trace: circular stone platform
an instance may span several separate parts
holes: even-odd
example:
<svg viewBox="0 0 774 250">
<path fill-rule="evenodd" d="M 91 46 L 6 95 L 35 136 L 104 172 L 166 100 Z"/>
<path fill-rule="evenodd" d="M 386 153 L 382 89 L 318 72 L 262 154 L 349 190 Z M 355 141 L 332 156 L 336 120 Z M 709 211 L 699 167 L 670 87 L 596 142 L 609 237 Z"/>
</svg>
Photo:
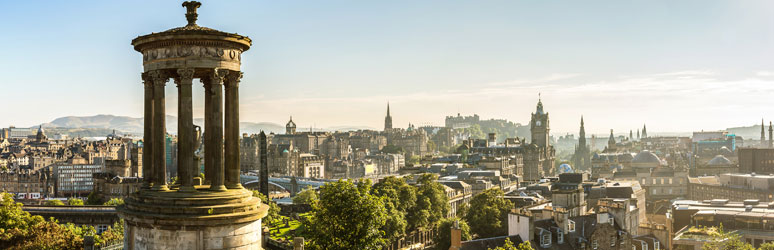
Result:
<svg viewBox="0 0 774 250">
<path fill-rule="evenodd" d="M 125 220 L 124 239 L 126 249 L 261 249 L 261 218 L 266 216 L 269 206 L 262 206 L 260 199 L 253 197 L 251 191 L 244 189 L 235 189 L 224 191 L 208 191 L 209 186 L 196 186 L 197 192 L 179 192 L 175 189 L 167 191 L 156 191 L 142 190 L 133 194 L 125 200 L 125 204 L 117 208 L 121 217 Z"/>
</svg>

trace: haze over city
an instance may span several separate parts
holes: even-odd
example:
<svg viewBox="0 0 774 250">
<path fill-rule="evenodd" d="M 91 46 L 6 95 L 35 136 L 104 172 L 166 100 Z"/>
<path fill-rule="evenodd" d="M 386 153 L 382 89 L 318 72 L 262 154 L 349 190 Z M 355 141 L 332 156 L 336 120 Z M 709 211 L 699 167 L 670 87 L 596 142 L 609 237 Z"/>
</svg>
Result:
<svg viewBox="0 0 774 250">
<path fill-rule="evenodd" d="M 769 12 L 774 2 L 762 1 L 551 2 L 483 1 L 404 1 L 374 2 L 331 1 L 296 2 L 274 1 L 231 1 L 227 4 L 213 4 L 201 11 L 201 26 L 235 31 L 253 38 L 253 47 L 244 56 L 246 74 L 241 89 L 241 121 L 285 123 L 291 114 L 301 127 L 364 126 L 379 128 L 389 100 L 397 127 L 406 127 L 408 123 L 442 125 L 445 115 L 478 114 L 483 118 L 503 118 L 526 125 L 541 92 L 547 112 L 551 112 L 553 133 L 577 132 L 580 116 L 584 115 L 589 133 L 605 133 L 610 129 L 624 132 L 647 124 L 652 131 L 683 132 L 751 125 L 763 118 L 772 119 L 774 84 L 774 22 Z M 141 1 L 129 3 L 116 1 L 66 1 L 47 2 L 11 1 L 0 7 L 0 26 L 5 32 L 0 38 L 0 66 L 4 71 L 2 98 L 6 104 L 18 104 L 0 111 L 0 124 L 30 127 L 62 116 L 107 114 L 142 117 L 139 54 L 132 50 L 128 41 L 149 30 L 162 30 L 180 23 L 180 15 L 170 14 L 168 10 L 180 7 L 177 1 Z M 194 93 L 194 117 L 203 117 L 202 93 Z M 177 102 L 173 84 L 166 86 L 170 103 Z M 167 105 L 168 113 L 175 114 L 176 105 Z"/>
</svg>

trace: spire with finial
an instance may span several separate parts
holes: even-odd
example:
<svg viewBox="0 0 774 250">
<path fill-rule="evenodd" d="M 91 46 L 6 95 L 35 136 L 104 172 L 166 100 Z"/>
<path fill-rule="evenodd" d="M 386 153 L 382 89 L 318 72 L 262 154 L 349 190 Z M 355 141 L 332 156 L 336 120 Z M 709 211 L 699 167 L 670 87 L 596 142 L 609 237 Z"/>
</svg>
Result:
<svg viewBox="0 0 774 250">
<path fill-rule="evenodd" d="M 186 8 L 187 12 L 186 12 L 185 16 L 188 22 L 187 26 L 197 26 L 196 22 L 198 17 L 197 10 L 201 5 L 201 3 L 197 1 L 186 1 L 182 3 L 182 6 Z"/>
<path fill-rule="evenodd" d="M 762 117 L 761 124 L 761 144 L 763 144 L 766 139 L 765 138 L 765 125 L 764 120 Z"/>
<path fill-rule="evenodd" d="M 579 137 L 579 146 L 581 147 L 585 147 L 586 145 L 585 129 L 583 116 L 581 116 L 580 126 Z"/>
<path fill-rule="evenodd" d="M 391 129 L 392 129 L 392 118 L 390 112 L 390 106 L 388 101 L 387 106 L 387 113 L 385 118 L 384 127 L 385 131 Z"/>
<path fill-rule="evenodd" d="M 536 112 L 538 114 L 542 114 L 544 113 L 543 108 L 541 93 L 538 93 L 539 97 L 539 100 L 537 105 Z"/>
<path fill-rule="evenodd" d="M 774 148 L 774 128 L 771 121 L 770 120 L 769 131 L 769 148 Z"/>
</svg>

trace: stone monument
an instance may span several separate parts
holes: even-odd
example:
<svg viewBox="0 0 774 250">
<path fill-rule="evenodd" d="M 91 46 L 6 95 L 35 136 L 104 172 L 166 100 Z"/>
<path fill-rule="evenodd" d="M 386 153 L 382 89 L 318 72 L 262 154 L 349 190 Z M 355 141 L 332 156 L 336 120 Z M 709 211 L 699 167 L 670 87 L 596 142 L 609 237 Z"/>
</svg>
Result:
<svg viewBox="0 0 774 250">
<path fill-rule="evenodd" d="M 202 4 L 195 1 L 187 1 L 182 4 L 187 10 L 185 16 L 188 22 L 186 26 L 137 37 L 131 42 L 135 50 L 142 53 L 144 70 L 141 75 L 145 89 L 144 96 L 144 144 L 143 171 L 144 175 L 142 189 L 126 199 L 124 205 L 117 208 L 125 222 L 124 249 L 261 249 L 261 219 L 267 215 L 268 206 L 262 206 L 261 201 L 240 185 L 239 160 L 239 98 L 238 89 L 242 74 L 240 70 L 241 56 L 251 45 L 251 40 L 245 36 L 215 30 L 197 25 L 197 9 Z M 176 84 L 179 97 L 178 104 L 178 180 L 169 184 L 165 169 L 165 85 L 172 78 Z M 199 176 L 198 165 L 194 154 L 198 131 L 193 124 L 192 105 L 192 84 L 197 77 L 203 85 L 205 96 L 204 154 L 205 174 L 204 183 L 194 183 L 194 178 Z"/>
</svg>

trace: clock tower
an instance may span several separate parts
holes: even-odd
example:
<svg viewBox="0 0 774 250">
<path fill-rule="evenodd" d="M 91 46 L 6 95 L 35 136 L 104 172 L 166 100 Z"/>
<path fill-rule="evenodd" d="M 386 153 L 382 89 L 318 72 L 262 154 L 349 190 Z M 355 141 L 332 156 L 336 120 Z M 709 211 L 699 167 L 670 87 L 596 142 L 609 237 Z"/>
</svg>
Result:
<svg viewBox="0 0 774 250">
<path fill-rule="evenodd" d="M 550 143 L 549 138 L 549 130 L 550 132 L 548 113 L 544 112 L 542 102 L 540 98 L 537 104 L 536 112 L 532 114 L 530 123 L 531 139 L 532 143 L 537 145 L 539 147 L 544 148 L 548 147 Z"/>
</svg>

